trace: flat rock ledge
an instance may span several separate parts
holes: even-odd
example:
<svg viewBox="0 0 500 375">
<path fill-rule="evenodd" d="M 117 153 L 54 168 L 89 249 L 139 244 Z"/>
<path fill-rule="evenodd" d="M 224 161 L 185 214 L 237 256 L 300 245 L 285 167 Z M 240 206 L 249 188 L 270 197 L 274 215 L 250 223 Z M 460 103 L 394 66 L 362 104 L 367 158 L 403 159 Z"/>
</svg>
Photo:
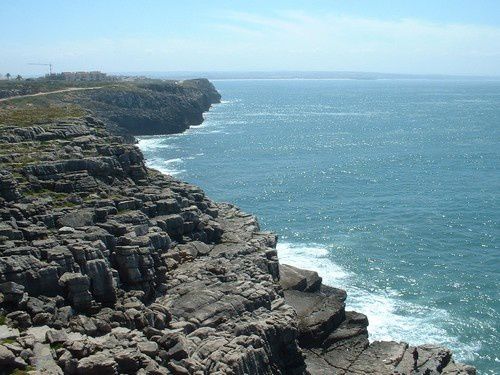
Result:
<svg viewBox="0 0 500 375">
<path fill-rule="evenodd" d="M 368 320 L 364 315 L 345 310 L 345 291 L 323 285 L 317 273 L 279 264 L 275 234 L 260 231 L 256 219 L 231 205 L 213 202 L 198 188 L 146 168 L 142 153 L 133 145 L 124 143 L 122 138 L 109 134 L 104 123 L 92 116 L 42 123 L 30 127 L 2 126 L 0 158 L 0 373 L 63 374 L 365 374 L 475 374 L 474 368 L 453 362 L 450 350 L 429 345 L 417 347 L 419 357 L 415 370 L 412 353 L 414 348 L 404 343 L 368 341 Z"/>
<path fill-rule="evenodd" d="M 285 302 L 294 308 L 297 314 L 298 326 L 298 340 L 304 354 L 308 373 L 318 375 L 337 374 L 342 375 L 385 374 L 476 374 L 475 369 L 471 366 L 455 363 L 450 350 L 434 345 L 425 345 L 413 347 L 403 342 L 387 342 L 377 341 L 370 343 L 368 339 L 368 318 L 360 313 L 345 310 L 346 293 L 342 290 L 322 285 L 322 281 L 316 272 L 303 270 L 283 264 L 280 267 L 280 283 L 284 290 Z M 413 354 L 416 349 L 419 357 L 415 363 Z"/>
</svg>

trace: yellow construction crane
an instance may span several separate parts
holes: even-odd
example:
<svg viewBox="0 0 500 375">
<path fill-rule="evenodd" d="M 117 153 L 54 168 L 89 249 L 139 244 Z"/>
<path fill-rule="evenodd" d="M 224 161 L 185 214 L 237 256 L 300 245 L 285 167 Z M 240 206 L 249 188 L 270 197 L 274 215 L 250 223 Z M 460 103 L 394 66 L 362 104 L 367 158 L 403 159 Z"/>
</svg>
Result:
<svg viewBox="0 0 500 375">
<path fill-rule="evenodd" d="M 47 66 L 49 67 L 49 75 L 52 75 L 52 64 L 50 63 L 28 63 L 28 65 L 32 65 Z"/>
</svg>

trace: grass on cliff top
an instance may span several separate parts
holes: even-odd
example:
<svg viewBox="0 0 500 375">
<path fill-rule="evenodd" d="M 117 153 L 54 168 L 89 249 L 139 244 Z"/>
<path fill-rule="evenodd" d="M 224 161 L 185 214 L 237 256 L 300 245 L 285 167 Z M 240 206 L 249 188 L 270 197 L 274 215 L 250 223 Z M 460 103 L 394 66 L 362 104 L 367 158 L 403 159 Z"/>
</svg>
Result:
<svg viewBox="0 0 500 375">
<path fill-rule="evenodd" d="M 36 106 L 28 106 L 0 108 L 0 125 L 29 126 L 36 124 L 48 122 L 59 119 L 77 117 L 81 117 L 85 115 L 85 111 L 81 107 L 74 105 L 58 106 L 50 105 L 46 107 Z"/>
<path fill-rule="evenodd" d="M 0 142 L 0 155 L 16 153 L 31 153 L 35 152 L 37 153 L 42 152 L 53 151 L 57 143 L 49 141 L 25 141 L 27 142 L 11 143 L 6 143 Z"/>
<path fill-rule="evenodd" d="M 46 189 L 42 189 L 38 191 L 33 191 L 28 189 L 23 191 L 23 195 L 32 199 L 41 198 L 47 198 L 52 200 L 52 206 L 56 208 L 68 208 L 73 207 L 80 206 L 80 204 L 69 201 L 68 198 L 70 195 L 69 193 L 57 192 L 50 190 Z"/>
<path fill-rule="evenodd" d="M 25 90 L 31 93 L 42 92 L 48 92 L 73 87 L 82 87 L 105 86 L 117 83 L 116 81 L 74 81 L 52 80 L 36 79 L 38 80 L 24 80 L 20 81 L 14 80 L 0 80 L 0 90 Z"/>
</svg>

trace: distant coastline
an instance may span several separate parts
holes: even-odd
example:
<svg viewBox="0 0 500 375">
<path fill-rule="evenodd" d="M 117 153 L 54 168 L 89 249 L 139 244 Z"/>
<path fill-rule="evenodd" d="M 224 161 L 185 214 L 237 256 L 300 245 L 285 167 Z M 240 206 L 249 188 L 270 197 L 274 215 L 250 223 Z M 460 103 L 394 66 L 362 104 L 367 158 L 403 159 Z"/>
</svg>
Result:
<svg viewBox="0 0 500 375">
<path fill-rule="evenodd" d="M 172 79 L 190 79 L 200 77 L 205 77 L 210 80 L 244 80 L 256 79 L 277 80 L 281 79 L 286 80 L 292 79 L 331 80 L 388 80 L 392 79 L 415 80 L 491 80 L 496 81 L 500 80 L 500 76 L 460 75 L 430 74 L 410 74 L 367 72 L 343 71 L 214 71 L 210 72 L 204 71 L 169 71 L 165 72 L 145 71 L 143 72 L 112 72 L 113 75 L 138 76 L 143 76 L 149 78 Z"/>
</svg>

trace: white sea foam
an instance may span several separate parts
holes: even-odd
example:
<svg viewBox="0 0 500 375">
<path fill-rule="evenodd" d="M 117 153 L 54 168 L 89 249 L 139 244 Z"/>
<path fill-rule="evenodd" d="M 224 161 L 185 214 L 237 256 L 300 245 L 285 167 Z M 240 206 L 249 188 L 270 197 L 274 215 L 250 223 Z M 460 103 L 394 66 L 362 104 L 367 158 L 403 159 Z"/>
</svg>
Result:
<svg viewBox="0 0 500 375">
<path fill-rule="evenodd" d="M 348 272 L 332 262 L 327 258 L 328 254 L 328 250 L 323 246 L 316 244 L 302 244 L 278 243 L 277 247 L 279 259 L 281 263 L 289 264 L 296 267 L 317 271 L 326 280 L 328 277 L 328 284 L 331 285 L 339 286 L 339 282 L 349 277 Z"/>
<path fill-rule="evenodd" d="M 190 125 L 190 126 L 186 131 L 182 133 L 178 133 L 177 135 L 181 135 L 186 133 L 187 132 L 203 128 L 207 127 L 208 121 L 207 122 L 206 120 L 201 123 L 197 125 Z M 204 118 L 205 120 L 205 117 L 211 115 L 207 112 L 203 114 Z"/>
<path fill-rule="evenodd" d="M 152 168 L 156 169 L 165 174 L 171 175 L 173 176 L 181 174 L 187 171 L 178 167 L 184 162 L 181 158 L 178 158 L 165 160 L 161 158 L 153 158 L 147 161 L 147 165 Z"/>
<path fill-rule="evenodd" d="M 138 146 L 143 152 L 147 152 L 152 151 L 156 149 L 173 149 L 176 147 L 167 143 L 167 136 L 157 136 L 153 137 L 137 137 L 138 141 Z"/>
<path fill-rule="evenodd" d="M 215 121 L 204 121 L 201 125 L 192 126 L 182 133 L 172 135 L 173 137 L 177 137 L 189 135 L 194 135 L 198 136 L 201 135 L 221 133 L 222 134 L 229 134 L 221 129 L 221 124 Z"/>
<path fill-rule="evenodd" d="M 199 135 L 218 133 L 227 134 L 218 129 L 208 125 L 209 121 L 206 121 L 199 125 L 190 127 L 183 133 L 159 136 L 150 136 L 138 137 L 138 147 L 145 153 L 157 151 L 160 149 L 178 149 L 179 147 L 172 143 L 172 138 L 179 137 L 192 133 Z M 148 167 L 158 170 L 163 173 L 174 176 L 181 175 L 187 171 L 180 166 L 185 162 L 182 158 L 165 159 L 161 157 L 152 157 L 145 160 Z M 196 156 L 189 156 L 184 158 L 187 160 L 194 159 Z M 204 155 L 203 152 L 195 155 L 200 156 Z"/>
<path fill-rule="evenodd" d="M 277 248 L 280 262 L 301 268 L 315 270 L 323 279 L 324 284 L 344 289 L 348 291 L 347 309 L 363 313 L 369 317 L 369 325 L 370 341 L 387 340 L 404 341 L 414 345 L 420 345 L 426 343 L 440 344 L 452 348 L 457 359 L 471 361 L 480 347 L 480 343 L 465 345 L 449 334 L 442 324 L 450 319 L 446 311 L 413 304 L 400 299 L 397 292 L 389 290 L 368 291 L 356 285 L 357 275 L 332 262 L 328 257 L 329 248 L 336 248 L 317 244 L 302 244 L 278 243 Z"/>
<path fill-rule="evenodd" d="M 234 99 L 232 100 L 221 100 L 219 104 L 229 104 L 236 103 L 242 101 L 239 99 Z"/>
</svg>

